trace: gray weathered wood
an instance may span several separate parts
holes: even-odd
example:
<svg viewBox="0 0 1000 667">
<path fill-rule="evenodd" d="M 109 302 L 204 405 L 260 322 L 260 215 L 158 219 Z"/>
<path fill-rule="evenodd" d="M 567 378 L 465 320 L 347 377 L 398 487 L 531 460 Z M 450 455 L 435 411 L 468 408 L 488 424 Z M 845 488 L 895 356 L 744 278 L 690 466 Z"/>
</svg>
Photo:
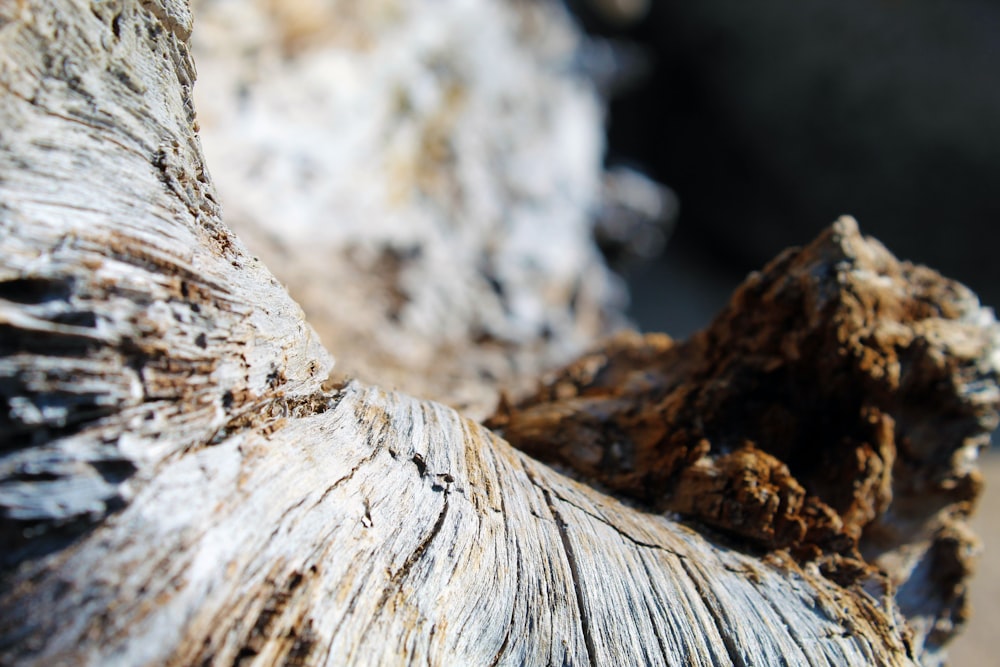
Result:
<svg viewBox="0 0 1000 667">
<path fill-rule="evenodd" d="M 906 664 L 905 650 L 892 624 L 890 597 L 869 598 L 845 591 L 787 559 L 760 560 L 722 547 L 663 517 L 640 513 L 545 468 L 445 407 L 349 383 L 312 414 L 291 420 L 268 435 L 252 428 L 160 465 L 154 478 L 136 490 L 127 507 L 73 547 L 21 570 L 4 596 L 4 638 L 19 640 L 5 655 L 34 664 L 66 662 L 140 664 L 227 664 L 250 657 L 262 664 L 462 664 L 605 664 L 624 658 L 648 664 L 776 664 L 784 656 L 792 664 Z"/>
<path fill-rule="evenodd" d="M 206 153 L 213 162 L 217 188 L 229 224 L 290 290 L 325 343 L 338 357 L 338 372 L 458 407 L 465 413 L 486 416 L 496 403 L 498 387 L 530 392 L 540 371 L 567 362 L 621 321 L 622 289 L 602 260 L 593 238 L 594 215 L 604 204 L 601 194 L 603 136 L 601 100 L 580 72 L 580 37 L 558 2 L 422 0 L 359 3 L 340 0 L 246 0 L 238 2 L 195 1 L 198 29 L 191 39 L 200 70 L 196 96 Z"/>
</svg>

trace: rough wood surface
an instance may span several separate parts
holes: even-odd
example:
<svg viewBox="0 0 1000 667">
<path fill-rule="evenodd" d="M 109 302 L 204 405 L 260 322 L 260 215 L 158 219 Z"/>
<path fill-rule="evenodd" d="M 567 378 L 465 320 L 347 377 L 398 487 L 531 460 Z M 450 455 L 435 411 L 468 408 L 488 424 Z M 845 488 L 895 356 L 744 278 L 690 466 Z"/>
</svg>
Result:
<svg viewBox="0 0 1000 667">
<path fill-rule="evenodd" d="M 854 219 L 844 217 L 806 248 L 788 250 L 759 273 L 752 274 L 710 326 L 681 344 L 663 335 L 624 334 L 552 376 L 538 392 L 515 406 L 505 405 L 489 421 L 509 442 L 543 460 L 564 464 L 609 489 L 629 495 L 658 510 L 676 512 L 768 548 L 788 548 L 799 558 L 818 562 L 826 575 L 847 585 L 862 576 L 888 576 L 910 626 L 918 652 L 936 653 L 967 618 L 967 585 L 975 538 L 965 524 L 983 484 L 975 462 L 997 425 L 1000 328 L 969 290 L 925 267 L 897 261 L 879 242 L 861 237 Z"/>
<path fill-rule="evenodd" d="M 0 4 L 0 394 L 7 407 L 0 417 L 0 664 L 514 664 L 931 664 L 941 657 L 905 605 L 923 603 L 924 587 L 904 588 L 866 567 L 849 576 L 772 541 L 752 544 L 614 498 L 538 462 L 451 408 L 353 381 L 334 385 L 327 380 L 332 361 L 285 290 L 222 224 L 199 146 L 190 95 L 194 69 L 187 46 L 192 24 L 186 3 L 170 0 L 102 2 L 24 0 Z M 965 361 L 986 348 L 959 344 L 994 337 L 992 321 L 960 292 L 968 328 L 926 342 L 930 356 L 974 386 Z M 915 467 L 913 478 L 942 489 L 942 511 L 952 510 L 956 455 L 932 468 Z M 940 450 L 971 458 L 970 421 Z M 996 378 L 985 371 L 978 390 L 989 407 Z M 919 506 L 903 517 L 923 523 L 929 514 Z M 913 572 L 939 568 L 918 554 Z M 977 362 L 993 367 L 995 352 Z"/>
<path fill-rule="evenodd" d="M 774 664 L 784 658 L 799 664 L 907 664 L 906 653 L 893 619 L 891 598 L 846 590 L 784 556 L 764 560 L 731 550 L 665 518 L 636 511 L 546 469 L 446 407 L 352 384 L 331 395 L 327 411 L 294 420 L 266 435 L 251 429 L 167 463 L 115 518 L 60 555 L 22 569 L 3 592 L 3 657 L 21 664 L 106 663 L 110 658 L 125 664 L 397 664 L 606 664 L 624 656 L 648 664 Z"/>
<path fill-rule="evenodd" d="M 3 438 L 0 493 L 4 566 L 57 547 L 128 501 L 132 475 L 152 476 L 161 462 L 212 442 L 234 422 L 258 422 L 277 398 L 294 404 L 318 391 L 332 364 L 286 292 L 221 223 L 196 136 L 190 92 L 195 70 L 187 48 L 191 18 L 184 3 L 84 3 L 65 1 L 0 4 L 0 125 L 3 129 L 0 156 L 0 237 L 3 251 L 0 270 L 0 388 L 7 407 L 0 415 Z"/>
</svg>

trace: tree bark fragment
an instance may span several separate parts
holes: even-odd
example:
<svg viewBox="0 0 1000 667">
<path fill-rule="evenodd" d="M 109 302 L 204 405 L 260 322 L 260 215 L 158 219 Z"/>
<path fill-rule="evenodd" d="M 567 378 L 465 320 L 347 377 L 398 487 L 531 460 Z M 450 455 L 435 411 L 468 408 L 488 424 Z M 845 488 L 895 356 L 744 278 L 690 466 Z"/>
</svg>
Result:
<svg viewBox="0 0 1000 667">
<path fill-rule="evenodd" d="M 542 460 L 564 464 L 613 491 L 624 493 L 659 511 L 676 512 L 768 548 L 787 548 L 800 559 L 818 562 L 825 575 L 847 586 L 860 578 L 888 576 L 892 589 L 898 589 L 919 650 L 937 651 L 967 618 L 966 587 L 975 539 L 965 524 L 982 486 L 974 461 L 997 425 L 1000 329 L 969 290 L 925 267 L 897 261 L 881 244 L 861 236 L 853 219 L 844 217 L 806 248 L 788 250 L 760 272 L 751 275 L 712 324 L 687 342 L 675 343 L 663 335 L 625 333 L 551 377 L 535 395 L 501 410 L 488 420 L 509 442 Z M 920 603 L 909 598 L 918 589 Z"/>
</svg>

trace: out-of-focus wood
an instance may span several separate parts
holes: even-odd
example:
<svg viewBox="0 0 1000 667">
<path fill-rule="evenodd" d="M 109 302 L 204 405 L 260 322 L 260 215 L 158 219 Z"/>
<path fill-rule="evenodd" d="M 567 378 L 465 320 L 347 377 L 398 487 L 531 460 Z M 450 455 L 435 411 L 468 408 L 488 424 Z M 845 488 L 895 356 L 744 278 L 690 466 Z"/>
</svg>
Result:
<svg viewBox="0 0 1000 667">
<path fill-rule="evenodd" d="M 198 29 L 191 39 L 200 75 L 196 92 L 202 136 L 228 223 L 299 301 L 326 346 L 338 357 L 338 373 L 452 405 L 469 415 L 486 416 L 496 404 L 499 388 L 518 393 L 532 391 L 538 374 L 576 358 L 597 338 L 623 324 L 621 282 L 606 268 L 594 240 L 595 219 L 611 200 L 602 189 L 603 145 L 602 103 L 582 71 L 582 38 L 558 1 L 357 0 L 199 0 L 193 3 Z"/>
</svg>

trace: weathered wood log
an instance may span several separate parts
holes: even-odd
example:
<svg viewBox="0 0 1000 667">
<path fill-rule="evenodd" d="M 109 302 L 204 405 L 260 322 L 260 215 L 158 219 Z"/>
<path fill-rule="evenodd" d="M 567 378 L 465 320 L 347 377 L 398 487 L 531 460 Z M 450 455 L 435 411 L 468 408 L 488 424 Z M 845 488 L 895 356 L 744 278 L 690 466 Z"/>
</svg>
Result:
<svg viewBox="0 0 1000 667">
<path fill-rule="evenodd" d="M 814 488 L 808 475 L 789 480 L 777 498 L 799 485 L 848 527 L 837 533 L 862 545 L 859 553 L 806 539 L 771 539 L 764 522 L 715 521 L 703 507 L 677 506 L 688 518 L 661 513 L 656 497 L 605 477 L 603 482 L 640 498 L 624 502 L 535 460 L 449 407 L 353 381 L 329 382 L 331 361 L 288 293 L 222 224 L 199 146 L 191 101 L 190 16 L 183 1 L 149 0 L 97 3 L 25 0 L 0 5 L 0 385 L 7 409 L 0 415 L 0 662 L 7 664 L 603 664 L 626 661 L 654 664 L 933 664 L 941 657 L 942 588 L 902 584 L 944 574 L 959 589 L 965 570 L 932 571 L 955 559 L 934 560 L 946 523 L 958 547 L 966 544 L 958 519 L 971 508 L 974 450 L 996 417 L 997 327 L 968 293 L 921 269 L 896 270 L 883 250 L 841 222 L 837 247 L 875 258 L 885 276 L 870 276 L 835 251 L 807 265 L 817 275 L 857 277 L 926 307 L 919 326 L 872 310 L 859 338 L 845 328 L 844 355 L 869 360 L 867 341 L 888 332 L 924 356 L 931 380 L 952 403 L 897 405 L 882 394 L 894 388 L 860 383 L 862 412 L 827 416 L 910 424 L 897 442 L 876 427 L 872 449 L 884 467 L 862 466 L 861 478 L 877 499 L 871 512 L 852 513 Z M 660 382 L 669 395 L 668 345 L 654 337 L 634 346 L 642 364 L 610 364 L 611 379 L 590 375 L 572 386 L 635 401 L 636 414 L 656 415 L 645 389 Z M 685 348 L 748 369 L 715 328 Z M 806 334 L 849 321 L 807 299 L 789 310 L 809 323 Z M 779 462 L 799 440 L 769 441 L 745 419 L 746 436 Z M 929 446 L 893 487 L 907 443 Z M 878 551 L 865 554 L 865 528 L 883 526 Z M 777 267 L 776 282 L 808 282 L 809 275 Z M 699 446 L 685 470 L 717 463 Z M 573 378 L 605 356 L 599 352 L 566 371 Z M 708 413 L 703 439 L 724 451 Z M 760 350 L 787 353 L 784 341 L 763 337 Z M 513 437 L 519 412 L 511 409 L 498 416 Z M 634 472 L 660 483 L 657 467 L 643 461 Z M 847 556 L 859 567 L 844 575 Z"/>
</svg>

